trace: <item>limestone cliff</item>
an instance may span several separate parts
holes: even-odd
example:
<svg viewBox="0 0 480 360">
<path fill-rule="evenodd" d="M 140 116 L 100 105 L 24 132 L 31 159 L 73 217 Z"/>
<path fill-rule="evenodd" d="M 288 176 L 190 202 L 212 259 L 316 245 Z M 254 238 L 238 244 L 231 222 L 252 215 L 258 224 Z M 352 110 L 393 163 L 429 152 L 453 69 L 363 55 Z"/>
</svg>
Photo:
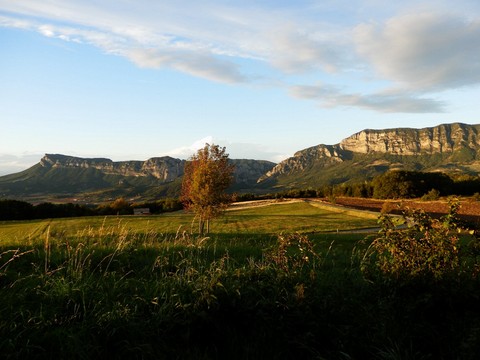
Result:
<svg viewBox="0 0 480 360">
<path fill-rule="evenodd" d="M 337 145 L 319 145 L 296 152 L 293 157 L 291 157 L 279 163 L 264 175 L 258 179 L 259 183 L 273 176 L 283 175 L 283 174 L 287 175 L 291 173 L 304 171 L 315 164 L 323 164 L 324 166 L 337 163 L 342 162 L 344 157 L 343 150 Z"/>
<path fill-rule="evenodd" d="M 145 161 L 121 161 L 117 162 L 104 158 L 82 158 L 58 154 L 46 154 L 40 161 L 41 166 L 47 168 L 52 168 L 87 169 L 92 168 L 100 171 L 104 174 L 139 177 L 152 177 L 159 180 L 162 183 L 171 182 L 183 176 L 185 160 L 178 159 L 166 156 L 151 158 Z M 235 166 L 234 176 L 237 183 L 255 183 L 259 176 L 272 168 L 276 164 L 268 161 L 254 160 L 235 159 L 231 160 Z"/>
<path fill-rule="evenodd" d="M 381 157 L 386 155 L 399 156 L 426 156 L 440 154 L 452 162 L 480 160 L 480 125 L 470 125 L 459 123 L 452 123 L 421 129 L 401 128 L 382 130 L 374 130 L 366 129 L 351 136 L 334 145 L 326 145 L 322 144 L 299 151 L 289 158 L 281 162 L 263 176 L 259 178 L 258 182 L 281 176 L 304 172 L 312 167 L 323 168 L 350 160 L 357 154 L 362 154 Z M 398 162 L 393 164 L 398 167 Z"/>
<path fill-rule="evenodd" d="M 477 151 L 480 147 L 480 137 L 478 134 L 480 129 L 480 125 L 469 125 L 458 123 L 440 125 L 435 127 L 419 129 L 414 129 L 402 128 L 386 130 L 364 130 L 349 137 L 341 141 L 339 145 L 342 149 L 353 152 L 360 153 L 370 153 L 374 152 L 398 155 L 411 155 L 445 153 L 452 153 L 463 148 L 469 148 Z"/>
<path fill-rule="evenodd" d="M 58 154 L 47 154 L 40 160 L 40 165 L 44 167 L 59 168 L 75 168 L 84 169 L 91 168 L 96 169 L 105 174 L 140 177 L 151 176 L 163 182 L 169 182 L 183 175 L 183 172 L 185 160 L 176 159 L 169 157 L 157 157 L 149 159 L 145 161 L 123 161 L 115 162 L 109 159 L 103 158 L 81 158 Z"/>
</svg>

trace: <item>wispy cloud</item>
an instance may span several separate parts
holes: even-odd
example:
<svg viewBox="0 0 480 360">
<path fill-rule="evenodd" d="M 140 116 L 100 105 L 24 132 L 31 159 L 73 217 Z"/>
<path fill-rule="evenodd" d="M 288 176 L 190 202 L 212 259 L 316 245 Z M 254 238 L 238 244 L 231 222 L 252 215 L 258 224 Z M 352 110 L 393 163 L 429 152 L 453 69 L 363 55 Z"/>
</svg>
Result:
<svg viewBox="0 0 480 360">
<path fill-rule="evenodd" d="M 168 68 L 213 81 L 230 84 L 243 84 L 261 80 L 269 84 L 282 82 L 289 84 L 290 94 L 296 98 L 311 99 L 326 107 L 347 106 L 382 112 L 445 112 L 448 104 L 435 100 L 435 95 L 442 91 L 480 85 L 480 8 L 472 6 L 461 6 L 465 1 L 455 5 L 457 12 L 446 11 L 452 6 L 448 1 L 424 2 L 420 8 L 416 1 L 406 1 L 394 6 L 375 1 L 333 2 L 300 1 L 293 6 L 274 3 L 249 1 L 223 4 L 213 1 L 198 2 L 183 0 L 173 2 L 121 1 L 106 0 L 101 2 L 53 0 L 47 1 L 26 0 L 16 1 L 0 0 L 0 25 L 34 31 L 48 37 L 94 45 L 107 53 L 125 57 L 140 67 L 155 68 Z M 376 93 L 352 89 L 351 84 L 364 82 L 366 77 L 388 85 Z M 246 58 L 273 69 L 269 74 L 254 74 L 243 65 Z M 329 83 L 319 87 L 314 82 L 327 76 L 333 77 L 340 75 L 344 84 L 340 87 Z M 290 75 L 301 73 L 311 75 L 313 85 L 300 82 Z"/>
<path fill-rule="evenodd" d="M 296 98 L 314 100 L 318 102 L 320 106 L 328 108 L 341 107 L 358 107 L 385 113 L 440 113 L 445 112 L 446 104 L 442 101 L 421 97 L 415 93 L 386 91 L 384 92 L 370 94 L 350 93 L 345 93 L 335 87 L 318 85 L 304 85 L 302 86 L 293 86 L 289 89 L 291 96 Z"/>
<path fill-rule="evenodd" d="M 388 79 L 408 89 L 424 91 L 437 91 L 471 85 L 478 85 L 480 81 L 480 63 L 477 58 L 480 53 L 480 17 L 470 19 L 453 14 L 427 12 L 398 16 L 390 19 L 382 24 L 362 24 L 355 28 L 354 33 L 355 43 L 359 52 L 382 78 Z"/>
<path fill-rule="evenodd" d="M 167 51 L 148 49 L 137 49 L 125 51 L 125 55 L 132 61 L 140 67 L 153 68 L 172 68 L 191 75 L 219 82 L 228 83 L 239 83 L 247 81 L 247 77 L 240 72 L 237 65 L 232 62 L 220 59 L 206 52 L 180 51 Z"/>
<path fill-rule="evenodd" d="M 198 140 L 197 140 L 190 145 L 176 148 L 164 154 L 166 155 L 178 158 L 186 159 L 197 153 L 195 152 L 206 145 L 204 144 L 219 144 L 226 147 L 226 150 L 230 158 L 235 159 L 249 159 L 268 160 L 274 162 L 279 162 L 292 155 L 290 154 L 280 153 L 270 150 L 262 144 L 230 142 L 230 141 L 222 139 L 217 139 L 212 136 L 207 136 Z"/>
<path fill-rule="evenodd" d="M 0 154 L 0 176 L 16 173 L 25 170 L 30 167 L 39 162 L 43 154 L 32 154 L 18 155 L 4 154 Z"/>
<path fill-rule="evenodd" d="M 198 140 L 197 140 L 190 145 L 186 146 L 182 146 L 174 149 L 165 153 L 165 155 L 178 158 L 186 159 L 197 153 L 195 152 L 205 146 L 206 143 L 211 144 L 214 142 L 212 136 L 207 136 Z"/>
</svg>

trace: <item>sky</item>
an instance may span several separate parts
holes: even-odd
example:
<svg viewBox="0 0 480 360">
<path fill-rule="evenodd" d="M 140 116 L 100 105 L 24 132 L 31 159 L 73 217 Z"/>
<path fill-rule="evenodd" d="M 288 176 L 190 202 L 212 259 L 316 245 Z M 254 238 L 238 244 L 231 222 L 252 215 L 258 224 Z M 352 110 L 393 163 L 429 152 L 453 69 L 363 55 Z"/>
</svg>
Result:
<svg viewBox="0 0 480 360">
<path fill-rule="evenodd" d="M 0 175 L 21 171 L 38 162 L 45 153 L 62 154 L 83 157 L 106 157 L 115 161 L 140 160 L 161 156 L 187 158 L 207 142 L 225 146 L 231 158 L 246 158 L 278 162 L 303 149 L 320 144 L 335 144 L 360 130 L 402 127 L 420 128 L 455 122 L 480 124 L 480 2 L 476 0 L 394 0 L 196 0 L 0 0 Z"/>
</svg>

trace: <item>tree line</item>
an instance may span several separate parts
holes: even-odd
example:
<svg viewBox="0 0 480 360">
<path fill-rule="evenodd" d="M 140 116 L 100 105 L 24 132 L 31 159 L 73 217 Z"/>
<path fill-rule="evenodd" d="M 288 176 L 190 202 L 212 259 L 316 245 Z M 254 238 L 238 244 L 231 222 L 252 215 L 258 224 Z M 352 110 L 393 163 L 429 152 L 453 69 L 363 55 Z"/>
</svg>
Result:
<svg viewBox="0 0 480 360">
<path fill-rule="evenodd" d="M 181 210 L 183 207 L 179 199 L 173 199 L 169 198 L 156 201 L 140 203 L 131 203 L 122 198 L 120 198 L 110 203 L 95 206 L 89 205 L 67 203 L 65 204 L 59 204 L 47 202 L 34 205 L 28 202 L 8 199 L 0 200 L 0 220 L 24 220 L 54 218 L 91 216 L 108 215 L 129 215 L 133 214 L 135 208 L 148 208 L 151 214 L 158 214 L 166 212 Z"/>
<path fill-rule="evenodd" d="M 330 198 L 339 196 L 350 197 L 389 199 L 414 198 L 423 198 L 455 195 L 464 196 L 469 196 L 476 195 L 480 197 L 480 177 L 466 174 L 458 175 L 450 175 L 440 172 L 425 172 L 396 170 L 387 172 L 376 177 L 369 181 L 365 181 L 360 183 L 346 183 L 330 185 L 325 185 L 318 188 L 298 189 L 290 189 L 275 193 L 263 194 L 256 194 L 248 193 L 235 195 L 236 201 L 244 201 L 264 199 L 287 198 Z"/>
</svg>

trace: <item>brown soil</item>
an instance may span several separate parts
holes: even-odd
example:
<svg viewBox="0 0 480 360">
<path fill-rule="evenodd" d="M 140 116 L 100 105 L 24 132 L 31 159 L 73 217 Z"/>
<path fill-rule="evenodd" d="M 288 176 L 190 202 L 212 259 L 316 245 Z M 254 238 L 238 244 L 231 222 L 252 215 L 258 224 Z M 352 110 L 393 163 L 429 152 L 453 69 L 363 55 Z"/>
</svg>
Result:
<svg viewBox="0 0 480 360">
<path fill-rule="evenodd" d="M 353 208 L 380 212 L 382 209 L 390 213 L 400 214 L 405 209 L 421 209 L 435 217 L 441 216 L 447 213 L 449 208 L 448 201 L 447 199 L 443 199 L 435 201 L 422 201 L 417 199 L 411 200 L 389 200 L 371 199 L 342 197 L 338 197 L 335 204 Z M 459 216 L 466 221 L 480 225 L 480 202 L 471 198 L 461 198 L 460 200 Z"/>
</svg>

